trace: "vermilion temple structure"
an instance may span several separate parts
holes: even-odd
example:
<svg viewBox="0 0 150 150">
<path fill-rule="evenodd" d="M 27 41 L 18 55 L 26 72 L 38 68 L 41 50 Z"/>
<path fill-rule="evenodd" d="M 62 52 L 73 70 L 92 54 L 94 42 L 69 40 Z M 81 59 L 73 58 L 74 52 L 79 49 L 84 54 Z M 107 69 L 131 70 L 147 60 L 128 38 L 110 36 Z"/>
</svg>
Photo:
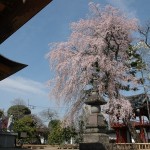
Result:
<svg viewBox="0 0 150 150">
<path fill-rule="evenodd" d="M 27 66 L 27 65 L 16 62 L 9 59 L 1 55 L 0 56 L 0 81 L 6 78 L 11 75 Z"/>
<path fill-rule="evenodd" d="M 150 102 L 147 103 L 147 98 L 148 98 L 145 94 L 141 94 L 139 95 L 128 97 L 132 105 L 134 111 L 135 117 L 137 119 L 130 120 L 133 127 L 135 127 L 136 130 L 140 136 L 141 140 L 145 143 L 149 142 L 150 140 L 150 133 L 149 135 L 150 130 L 149 113 L 148 111 L 150 110 Z M 111 123 L 111 127 L 116 131 L 116 143 L 129 143 L 134 142 L 130 134 L 126 125 L 122 122 L 119 122 L 119 121 L 115 123 Z"/>
</svg>

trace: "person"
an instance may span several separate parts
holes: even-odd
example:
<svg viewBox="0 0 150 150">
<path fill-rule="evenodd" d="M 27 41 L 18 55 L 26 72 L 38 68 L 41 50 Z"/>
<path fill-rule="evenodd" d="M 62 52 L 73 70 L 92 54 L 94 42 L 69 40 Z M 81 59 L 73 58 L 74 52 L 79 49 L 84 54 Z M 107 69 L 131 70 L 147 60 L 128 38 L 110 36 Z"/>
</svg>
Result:
<svg viewBox="0 0 150 150">
<path fill-rule="evenodd" d="M 2 125 L 3 121 L 1 116 L 0 121 L 0 131 L 2 131 Z"/>
<path fill-rule="evenodd" d="M 12 131 L 14 121 L 13 120 L 13 115 L 10 115 L 9 119 L 8 120 L 7 128 L 7 132 L 13 132 L 13 129 Z"/>
</svg>

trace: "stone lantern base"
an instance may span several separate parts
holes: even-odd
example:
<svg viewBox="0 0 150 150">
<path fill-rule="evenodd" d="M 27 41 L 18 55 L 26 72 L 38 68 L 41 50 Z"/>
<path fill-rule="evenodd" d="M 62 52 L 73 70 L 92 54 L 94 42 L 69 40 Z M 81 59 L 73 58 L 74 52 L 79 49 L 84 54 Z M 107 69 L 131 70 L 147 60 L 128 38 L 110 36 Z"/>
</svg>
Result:
<svg viewBox="0 0 150 150">
<path fill-rule="evenodd" d="M 80 143 L 79 148 L 81 150 L 107 150 L 106 145 L 110 144 L 109 143 L 109 136 L 105 134 L 101 133 L 87 133 L 86 135 L 85 133 L 83 137 L 84 141 L 83 143 Z"/>
<path fill-rule="evenodd" d="M 108 150 L 107 146 L 101 143 L 80 143 L 79 148 L 79 150 Z"/>
<path fill-rule="evenodd" d="M 83 139 L 84 143 L 107 143 L 108 145 L 109 141 L 109 136 L 105 134 L 101 133 L 93 133 L 89 134 L 84 134 Z"/>
</svg>

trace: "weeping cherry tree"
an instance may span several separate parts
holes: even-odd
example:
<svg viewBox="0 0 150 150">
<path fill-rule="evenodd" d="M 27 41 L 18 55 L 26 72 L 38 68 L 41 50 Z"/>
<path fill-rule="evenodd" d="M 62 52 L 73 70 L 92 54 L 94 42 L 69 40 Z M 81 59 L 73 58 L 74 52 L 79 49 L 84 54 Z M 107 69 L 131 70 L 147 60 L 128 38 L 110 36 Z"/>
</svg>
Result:
<svg viewBox="0 0 150 150">
<path fill-rule="evenodd" d="M 50 62 L 51 67 L 55 70 L 55 78 L 49 81 L 50 86 L 52 86 L 52 93 L 58 101 L 62 101 L 69 106 L 70 115 L 73 120 L 77 115 L 79 111 L 82 107 L 84 103 L 83 92 L 85 89 L 91 82 L 96 73 L 98 94 L 105 97 L 109 100 L 105 108 L 108 114 L 112 116 L 113 120 L 117 121 L 118 117 L 126 122 L 131 131 L 132 130 L 134 135 L 132 135 L 136 142 L 140 142 L 136 133 L 129 124 L 129 119 L 132 114 L 132 108 L 130 102 L 123 97 L 120 93 L 120 89 L 126 89 L 127 83 L 130 90 L 129 84 L 133 86 L 136 82 L 136 78 L 130 73 L 130 66 L 127 62 L 129 58 L 128 50 L 131 46 L 134 39 L 132 36 L 133 32 L 137 31 L 137 18 L 131 19 L 119 10 L 111 6 L 107 6 L 102 8 L 98 5 L 100 4 L 90 3 L 89 2 L 90 14 L 86 19 L 82 19 L 77 22 L 73 22 L 71 25 L 71 29 L 72 31 L 70 36 L 66 42 L 55 43 L 51 44 L 51 49 L 47 56 Z"/>
</svg>

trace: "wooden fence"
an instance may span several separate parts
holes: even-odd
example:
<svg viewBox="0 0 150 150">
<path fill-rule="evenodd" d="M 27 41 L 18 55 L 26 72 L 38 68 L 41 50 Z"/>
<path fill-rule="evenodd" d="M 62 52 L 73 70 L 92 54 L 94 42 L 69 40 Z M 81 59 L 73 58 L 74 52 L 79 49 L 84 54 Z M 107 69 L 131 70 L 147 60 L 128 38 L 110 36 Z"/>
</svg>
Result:
<svg viewBox="0 0 150 150">
<path fill-rule="evenodd" d="M 117 143 L 116 146 L 116 150 L 150 150 L 150 143 Z"/>
</svg>

